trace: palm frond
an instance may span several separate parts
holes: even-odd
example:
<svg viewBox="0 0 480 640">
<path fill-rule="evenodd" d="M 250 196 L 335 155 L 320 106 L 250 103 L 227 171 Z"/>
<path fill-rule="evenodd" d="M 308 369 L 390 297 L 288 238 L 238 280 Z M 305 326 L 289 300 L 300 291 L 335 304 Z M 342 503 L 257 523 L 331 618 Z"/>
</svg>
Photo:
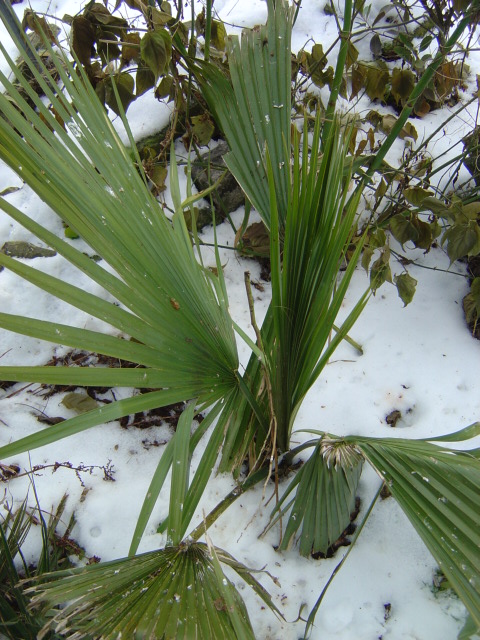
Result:
<svg viewBox="0 0 480 640">
<path fill-rule="evenodd" d="M 339 273 L 354 231 L 354 223 L 358 206 L 358 198 L 350 199 L 346 207 L 350 175 L 345 173 L 349 134 L 342 133 L 338 120 L 331 124 L 328 139 L 323 140 L 323 154 L 320 150 L 321 134 L 321 118 L 317 116 L 312 144 L 309 148 L 306 127 L 303 136 L 303 150 L 296 141 L 294 152 L 292 174 L 289 187 L 289 199 L 282 253 L 280 238 L 280 221 L 277 213 L 274 177 L 270 172 L 272 229 L 271 238 L 272 285 L 272 311 L 274 327 L 274 339 L 264 341 L 269 363 L 275 417 L 277 424 L 277 441 L 281 451 L 287 450 L 294 418 L 305 395 L 319 375 L 336 347 L 362 311 L 368 298 L 368 291 L 363 295 L 339 331 L 328 345 L 332 329 L 358 260 L 362 242 L 350 259 L 340 280 Z"/>
<path fill-rule="evenodd" d="M 241 577 L 249 570 L 221 550 L 212 548 L 211 553 L 204 543 L 188 543 L 98 565 L 43 575 L 40 583 L 35 582 L 26 592 L 32 599 L 32 609 L 46 612 L 59 603 L 67 603 L 43 629 L 44 635 L 50 628 L 77 640 L 94 636 L 100 640 L 113 640 L 119 637 L 140 637 L 146 640 L 174 640 L 195 638 L 199 640 L 223 639 L 253 640 L 254 635 L 244 603 L 235 587 L 219 568 L 218 561 L 228 563 Z M 267 593 L 250 574 L 249 580 L 256 585 L 256 591 L 266 603 L 272 603 Z"/>
<path fill-rule="evenodd" d="M 197 398 L 212 403 L 237 385 L 235 374 L 238 362 L 232 322 L 228 312 L 228 302 L 211 275 L 197 262 L 183 217 L 183 204 L 177 197 L 173 223 L 167 219 L 146 185 L 142 174 L 119 139 L 93 88 L 80 68 L 76 70 L 61 51 L 44 42 L 61 83 L 60 89 L 29 41 L 12 31 L 11 35 L 24 56 L 26 66 L 50 101 L 50 109 L 38 96 L 0 43 L 0 49 L 11 67 L 15 82 L 0 74 L 6 93 L 0 95 L 0 156 L 64 222 L 79 234 L 105 262 L 96 263 L 21 212 L 2 197 L 0 207 L 14 219 L 55 249 L 75 267 L 85 273 L 108 293 L 107 297 L 91 294 L 58 278 L 52 277 L 1 254 L 0 263 L 43 290 L 109 324 L 116 336 L 7 313 L 0 314 L 0 327 L 26 335 L 136 362 L 143 367 L 141 371 L 77 370 L 18 367 L 2 368 L 1 376 L 5 379 L 32 381 L 82 379 L 82 385 L 96 384 L 101 377 L 109 385 L 151 384 L 153 388 L 168 389 L 167 396 L 183 399 Z M 102 416 L 100 412 L 88 417 L 81 427 L 75 422 L 66 424 L 63 434 L 100 423 Z M 172 192 L 177 192 L 175 161 L 172 157 Z M 129 408 L 118 404 L 112 411 L 117 417 Z M 145 399 L 145 408 L 154 396 Z"/>
<path fill-rule="evenodd" d="M 475 624 L 480 628 L 480 530 L 479 525 L 480 503 L 480 449 L 463 450 L 437 445 L 434 441 L 457 442 L 480 435 L 480 423 L 476 423 L 454 434 L 431 440 L 412 440 L 392 438 L 365 438 L 353 436 L 344 439 L 360 449 L 367 460 L 387 483 L 389 489 L 438 563 L 450 584 L 464 603 Z"/>
<path fill-rule="evenodd" d="M 238 37 L 228 39 L 227 50 L 231 78 L 227 78 L 214 64 L 195 62 L 192 67 L 203 94 L 226 136 L 231 152 L 224 157 L 226 164 L 266 224 L 270 228 L 270 208 L 265 149 L 268 148 L 272 163 L 282 226 L 285 222 L 288 198 L 288 173 L 290 162 L 291 116 L 291 32 L 295 10 L 286 0 L 268 0 L 268 20 L 266 25 L 254 30 L 247 30 L 242 34 L 241 47 Z"/>
<path fill-rule="evenodd" d="M 17 586 L 19 575 L 14 561 L 22 546 L 32 524 L 26 514 L 26 502 L 24 502 L 14 515 L 10 509 L 0 523 L 0 631 L 10 638 L 17 637 L 23 637 L 27 640 L 35 638 L 38 628 L 34 622 L 35 618 L 27 613 L 28 600 Z"/>
<path fill-rule="evenodd" d="M 302 467 L 288 487 L 272 513 L 273 520 L 270 526 L 290 511 L 283 537 L 279 549 L 284 550 L 290 547 L 298 530 L 302 529 L 299 538 L 299 552 L 305 556 L 318 553 L 326 554 L 329 548 L 342 534 L 350 522 L 350 516 L 354 509 L 357 488 L 362 469 L 363 457 L 354 447 L 339 440 L 323 438 L 316 445 L 309 459 Z M 287 501 L 295 490 L 294 497 Z"/>
</svg>

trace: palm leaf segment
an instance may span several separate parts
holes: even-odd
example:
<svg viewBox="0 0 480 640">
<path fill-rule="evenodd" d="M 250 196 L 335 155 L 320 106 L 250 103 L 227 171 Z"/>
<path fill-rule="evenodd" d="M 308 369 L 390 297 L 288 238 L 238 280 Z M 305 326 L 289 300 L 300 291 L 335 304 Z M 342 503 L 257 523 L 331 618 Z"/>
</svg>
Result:
<svg viewBox="0 0 480 640">
<path fill-rule="evenodd" d="M 30 52 L 23 58 L 51 104 L 50 110 L 32 89 L 1 44 L 0 49 L 10 65 L 15 82 L 0 74 L 6 93 L 0 95 L 0 156 L 105 262 L 98 264 L 23 213 L 4 198 L 0 198 L 0 207 L 15 220 L 55 250 L 107 292 L 96 296 L 0 253 L 0 264 L 53 295 L 109 324 L 115 330 L 135 340 L 0 312 L 0 326 L 11 331 L 136 362 L 142 369 L 108 370 L 8 367 L 1 368 L 0 378 L 7 380 L 54 382 L 65 384 L 137 386 L 164 389 L 154 396 L 145 393 L 145 405 L 161 406 L 173 401 L 197 397 L 212 402 L 228 393 L 235 385 L 235 372 L 238 364 L 235 341 L 224 289 L 211 273 L 197 262 L 183 217 L 174 161 L 172 167 L 172 191 L 176 211 L 172 222 L 167 220 L 115 131 L 87 78 L 64 57 L 45 43 L 62 83 L 61 93 L 30 42 L 11 32 L 18 48 Z M 118 416 L 130 412 L 127 400 L 112 410 Z M 88 417 L 89 426 L 106 420 L 100 413 Z M 1 452 L 10 456 L 17 448 Z"/>
</svg>

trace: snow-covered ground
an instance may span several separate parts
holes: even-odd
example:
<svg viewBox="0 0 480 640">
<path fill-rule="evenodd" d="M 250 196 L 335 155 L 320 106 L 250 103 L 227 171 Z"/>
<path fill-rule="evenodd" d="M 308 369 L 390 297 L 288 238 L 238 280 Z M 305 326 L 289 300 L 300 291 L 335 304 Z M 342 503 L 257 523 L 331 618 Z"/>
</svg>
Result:
<svg viewBox="0 0 480 640">
<path fill-rule="evenodd" d="M 305 401 L 296 422 L 296 430 L 315 428 L 335 433 L 383 436 L 425 437 L 452 432 L 480 419 L 480 343 L 472 338 L 463 318 L 462 299 L 468 290 L 462 267 L 456 264 L 449 271 L 449 259 L 438 247 L 425 256 L 421 251 L 409 252 L 419 265 L 409 267 L 410 274 L 419 281 L 414 301 L 405 309 L 393 286 L 384 285 L 371 300 L 350 335 L 364 348 L 362 357 L 347 343 L 342 344 Z M 433 593 L 435 562 L 392 497 L 378 502 L 346 564 L 332 583 L 317 616 L 312 640 L 454 640 L 464 621 L 466 611 L 455 596 Z M 33 475 L 41 507 L 47 512 L 55 509 L 64 493 L 68 493 L 67 512 L 74 511 L 77 523 L 72 535 L 88 554 L 106 560 L 126 556 L 140 507 L 162 448 L 153 445 L 171 437 L 169 426 L 122 430 L 118 423 L 110 423 L 10 460 L 25 469 L 57 462 L 94 467 L 91 472 L 78 473 L 61 465 L 54 473 L 50 467 Z M 272 530 L 259 540 L 272 507 L 261 488 L 244 495 L 210 529 L 211 540 L 250 567 L 265 568 L 279 580 L 278 584 L 259 576 L 288 620 L 295 621 L 301 607 L 305 618 L 346 548 L 342 548 L 332 560 L 301 559 L 295 548 L 281 554 L 274 551 L 279 532 Z M 19 385 L 0 392 L 0 444 L 44 428 L 35 418 L 40 411 L 52 417 L 75 415 L 62 405 L 62 393 L 45 400 L 39 393 L 38 385 Z M 100 322 L 54 299 L 5 270 L 0 273 L 0 310 L 93 329 L 100 328 Z M 45 364 L 53 355 L 62 356 L 68 349 L 0 331 L 0 365 Z M 296 52 L 311 39 L 322 43 L 326 51 L 337 35 L 335 21 L 323 13 L 321 2 L 304 0 L 296 23 L 292 48 Z M 233 319 L 251 333 L 243 279 L 246 268 L 257 281 L 261 275 L 257 263 L 243 260 L 229 250 L 222 254 Z M 303 635 L 304 622 L 279 622 L 245 586 L 239 585 L 259 640 L 295 640 Z M 63 235 L 62 225 L 25 185 L 4 166 L 0 166 L 0 191 L 16 185 L 22 188 L 6 197 L 23 211 Z M 128 115 L 137 139 L 163 127 L 170 111 L 148 94 L 133 104 Z M 215 6 L 220 18 L 231 25 L 250 26 L 265 21 L 267 5 L 259 0 L 217 0 Z M 445 158 L 454 143 L 474 127 L 477 105 L 449 124 L 429 146 L 433 155 Z M 156 509 L 139 551 L 161 547 L 165 539 L 156 533 L 156 525 L 168 511 L 168 484 Z M 211 480 L 201 507 L 206 513 L 235 486 L 230 476 L 220 476 Z M 11 505 L 20 503 L 29 489 L 30 479 L 26 475 L 0 485 L 0 498 Z M 381 481 L 366 467 L 359 487 L 361 519 Z M 37 241 L 0 212 L 0 246 L 9 240 Z M 36 258 L 34 266 L 68 280 L 74 272 L 60 257 Z M 34 0 L 32 8 L 58 16 L 79 11 L 80 4 L 72 0 L 50 3 Z M 447 107 L 415 122 L 420 142 L 450 115 Z M 367 275 L 359 267 L 341 311 L 345 315 L 368 285 Z M 269 300 L 269 284 L 263 282 L 264 292 L 255 291 L 257 317 L 260 322 Z M 219 243 L 233 245 L 231 227 L 219 227 Z M 31 536 L 24 551 L 33 560 L 40 540 Z M 401 140 L 388 156 L 389 163 L 398 163 L 404 144 Z M 394 430 L 385 419 L 394 409 L 402 412 Z M 475 89 L 474 74 L 463 98 L 468 99 Z M 103 467 L 114 470 L 114 482 L 105 480 Z M 75 271 L 76 284 L 94 292 L 90 281 L 80 282 Z M 365 60 L 369 56 L 367 43 L 357 43 Z M 470 60 L 471 69 L 480 69 L 480 55 Z M 372 108 L 367 100 L 356 105 L 361 112 Z M 245 365 L 248 354 L 239 343 L 242 361 Z M 239 225 L 244 212 L 238 211 L 232 216 Z M 293 435 L 293 441 L 304 439 L 306 434 Z M 21 15 L 25 4 L 14 6 Z M 382 5 L 377 0 L 371 14 Z M 203 517 L 197 513 L 194 525 Z M 392 270 L 400 275 L 402 266 Z M 334 64 L 334 51 L 328 62 Z"/>
</svg>

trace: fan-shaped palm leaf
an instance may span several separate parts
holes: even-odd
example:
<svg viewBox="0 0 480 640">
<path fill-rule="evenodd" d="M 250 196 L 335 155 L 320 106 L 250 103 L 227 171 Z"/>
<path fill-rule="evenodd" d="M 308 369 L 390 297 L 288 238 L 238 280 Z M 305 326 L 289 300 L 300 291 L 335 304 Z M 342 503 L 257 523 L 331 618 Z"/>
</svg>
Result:
<svg viewBox="0 0 480 640">
<path fill-rule="evenodd" d="M 346 444 L 342 441 L 323 438 L 317 443 L 311 456 L 296 475 L 277 504 L 272 514 L 275 518 L 270 526 L 290 511 L 287 523 L 280 546 L 283 551 L 290 546 L 297 531 L 301 528 L 299 539 L 299 549 L 301 554 L 305 556 L 318 552 L 326 554 L 328 549 L 343 533 L 350 520 L 350 516 L 354 508 L 357 489 L 362 469 L 363 457 L 352 445 Z M 295 496 L 286 504 L 287 499 L 296 488 Z"/>
<path fill-rule="evenodd" d="M 28 217 L 2 197 L 0 207 L 8 214 L 105 289 L 105 296 L 91 294 L 58 278 L 52 277 L 0 253 L 0 263 L 40 288 L 112 325 L 112 335 L 6 313 L 0 313 L 0 326 L 11 331 L 136 362 L 142 369 L 93 369 L 2 367 L 0 375 L 3 379 L 69 384 L 148 387 L 162 390 L 110 405 L 64 423 L 58 430 L 4 447 L 0 455 L 7 456 L 131 412 L 194 397 L 213 402 L 236 386 L 237 355 L 232 323 L 228 313 L 224 290 L 218 280 L 197 262 L 183 218 L 174 158 L 171 173 L 175 213 L 173 222 L 168 221 L 144 182 L 144 177 L 121 142 L 87 78 L 64 57 L 45 43 L 62 83 L 62 90 L 57 90 L 54 80 L 27 38 L 22 40 L 11 32 L 20 50 L 30 52 L 24 57 L 31 73 L 43 90 L 51 104 L 50 110 L 32 89 L 4 48 L 0 46 L 23 93 L 2 74 L 0 79 L 8 93 L 0 95 L 0 157 L 74 230 L 103 258 L 103 264 L 96 262 Z"/>
<path fill-rule="evenodd" d="M 225 162 L 269 229 L 270 225 L 270 209 L 265 148 L 269 150 L 277 192 L 277 202 L 282 227 L 285 222 L 288 198 L 288 171 L 290 164 L 291 113 L 291 32 L 296 8 L 285 0 L 268 0 L 268 23 L 258 29 L 243 31 L 241 45 L 237 37 L 230 37 L 227 44 L 230 79 L 212 64 L 195 62 L 192 66 L 203 94 L 227 138 L 231 152 L 225 156 Z"/>
<path fill-rule="evenodd" d="M 254 635 L 244 603 L 231 581 L 221 571 L 219 561 L 229 566 L 249 582 L 257 594 L 271 608 L 277 612 L 268 594 L 246 568 L 220 549 L 209 548 L 205 543 L 187 543 L 99 565 L 42 575 L 42 583 L 36 583 L 26 591 L 32 597 L 31 606 L 51 615 L 53 619 L 44 627 L 44 635 L 50 628 L 77 640 L 94 636 L 100 640 L 116 640 L 119 636 L 155 640 L 233 640 L 254 640 Z M 60 603 L 67 603 L 63 609 L 53 611 Z"/>
<path fill-rule="evenodd" d="M 387 483 L 389 489 L 438 563 L 452 587 L 463 601 L 476 625 L 480 627 L 480 449 L 461 450 L 439 445 L 435 442 L 459 442 L 480 435 L 480 422 L 469 427 L 447 436 L 425 440 L 366 438 L 350 436 L 344 440 L 359 448 L 367 460 Z"/>
</svg>

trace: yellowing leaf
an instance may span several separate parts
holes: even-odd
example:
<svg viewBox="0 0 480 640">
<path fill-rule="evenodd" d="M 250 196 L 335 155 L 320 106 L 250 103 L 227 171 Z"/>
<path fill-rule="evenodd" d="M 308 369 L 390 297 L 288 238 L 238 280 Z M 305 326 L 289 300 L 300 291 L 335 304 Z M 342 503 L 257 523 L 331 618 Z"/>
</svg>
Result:
<svg viewBox="0 0 480 640">
<path fill-rule="evenodd" d="M 227 33 L 224 24 L 221 22 L 216 20 L 212 20 L 211 31 L 211 38 L 210 42 L 217 50 L 221 51 L 225 51 Z"/>
<path fill-rule="evenodd" d="M 412 300 L 416 290 L 417 280 L 411 276 L 407 272 L 395 277 L 394 281 L 397 288 L 398 294 L 406 307 Z"/>
<path fill-rule="evenodd" d="M 371 100 L 383 100 L 390 77 L 388 67 L 383 61 L 379 61 L 376 65 L 369 65 L 367 70 L 365 86 L 366 93 Z"/>
<path fill-rule="evenodd" d="M 426 197 L 433 196 L 433 193 L 420 187 L 411 187 L 406 189 L 405 189 L 403 194 L 406 200 L 411 204 L 415 206 L 420 206 Z"/>
<path fill-rule="evenodd" d="M 72 392 L 65 395 L 64 400 L 63 398 L 62 403 L 67 409 L 71 409 L 77 413 L 82 413 L 98 408 L 98 403 L 94 399 L 84 393 L 80 392 Z"/>
<path fill-rule="evenodd" d="M 465 216 L 471 220 L 477 220 L 480 216 L 480 202 L 473 202 L 462 206 L 462 212 Z"/>
<path fill-rule="evenodd" d="M 370 273 L 370 284 L 372 291 L 376 291 L 385 281 L 392 282 L 391 270 L 389 263 L 389 250 L 385 250 L 373 264 Z"/>
<path fill-rule="evenodd" d="M 367 69 L 366 65 L 360 63 L 353 66 L 352 70 L 351 81 L 351 91 L 350 100 L 354 99 L 358 94 L 363 87 L 364 87 L 367 73 Z"/>
<path fill-rule="evenodd" d="M 122 51 L 121 57 L 123 62 L 127 64 L 133 60 L 138 62 L 140 58 L 140 35 L 137 31 L 126 34 L 123 40 Z"/>
<path fill-rule="evenodd" d="M 359 53 L 357 49 L 349 39 L 348 42 L 347 49 L 346 68 L 348 69 L 356 62 L 358 57 Z"/>
<path fill-rule="evenodd" d="M 394 68 L 392 72 L 391 87 L 391 93 L 397 104 L 399 103 L 403 105 L 408 99 L 415 86 L 416 80 L 415 76 L 411 70 L 405 69 Z"/>
<path fill-rule="evenodd" d="M 193 132 L 200 146 L 204 146 L 210 141 L 215 129 L 214 125 L 207 113 L 199 116 L 193 116 L 191 120 L 193 127 Z"/>
</svg>

